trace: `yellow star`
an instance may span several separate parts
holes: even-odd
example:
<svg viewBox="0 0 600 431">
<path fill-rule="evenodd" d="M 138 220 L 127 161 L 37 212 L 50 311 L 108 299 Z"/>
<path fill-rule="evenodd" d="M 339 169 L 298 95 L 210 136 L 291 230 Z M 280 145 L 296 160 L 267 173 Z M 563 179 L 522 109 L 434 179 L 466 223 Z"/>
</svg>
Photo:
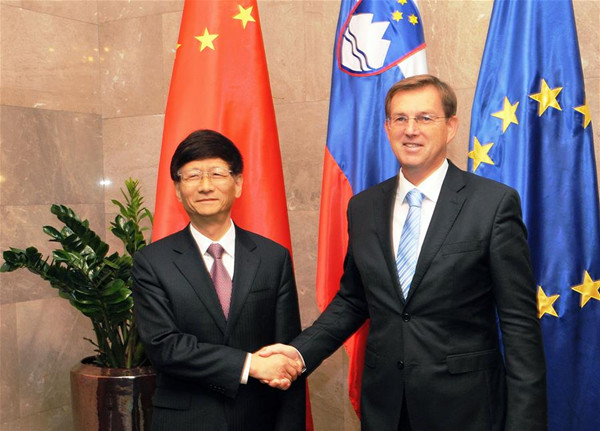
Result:
<svg viewBox="0 0 600 431">
<path fill-rule="evenodd" d="M 207 28 L 205 28 L 204 33 L 203 35 L 194 37 L 199 41 L 200 41 L 201 45 L 199 48 L 200 51 L 202 51 L 207 47 L 213 50 L 215 49 L 213 44 L 212 42 L 220 35 L 216 34 L 211 34 L 209 33 Z"/>
<path fill-rule="evenodd" d="M 584 130 L 588 126 L 591 121 L 591 116 L 588 104 L 587 103 L 587 98 L 584 105 L 580 106 L 574 108 L 574 110 L 584 115 L 584 119 L 583 124 Z"/>
<path fill-rule="evenodd" d="M 491 114 L 492 116 L 503 120 L 503 134 L 511 123 L 518 124 L 518 120 L 516 115 L 516 111 L 519 104 L 518 100 L 514 105 L 510 104 L 509 100 L 506 96 L 504 99 L 504 105 L 502 110 Z"/>
<path fill-rule="evenodd" d="M 251 15 L 253 7 L 251 6 L 246 9 L 245 9 L 240 5 L 238 5 L 239 11 L 239 13 L 232 18 L 234 19 L 241 20 L 242 22 L 243 28 L 245 29 L 248 22 L 256 22 L 252 15 Z"/>
<path fill-rule="evenodd" d="M 398 0 L 397 2 L 402 5 L 405 5 L 407 2 L 407 0 Z"/>
<path fill-rule="evenodd" d="M 392 15 L 392 19 L 393 19 L 398 22 L 398 21 L 403 19 L 403 13 L 398 11 L 395 11 Z"/>
<path fill-rule="evenodd" d="M 409 17 L 409 22 L 414 25 L 417 25 L 418 23 L 418 17 L 416 15 L 412 14 Z"/>
<path fill-rule="evenodd" d="M 535 100 L 539 103 L 538 110 L 538 116 L 542 115 L 549 106 L 556 109 L 562 111 L 561 107 L 556 99 L 557 96 L 561 91 L 563 87 L 558 87 L 551 89 L 543 78 L 541 84 L 541 89 L 540 93 L 529 95 L 529 97 Z"/>
<path fill-rule="evenodd" d="M 489 143 L 482 146 L 476 136 L 474 139 L 474 149 L 467 154 L 469 158 L 473 159 L 473 172 L 475 172 L 480 164 L 483 163 L 494 165 L 493 160 L 489 157 L 488 152 L 495 143 Z"/>
<path fill-rule="evenodd" d="M 571 287 L 573 288 L 571 289 L 581 294 L 580 307 L 583 308 L 588 301 L 593 298 L 600 301 L 600 280 L 593 281 L 588 272 L 584 270 L 584 280 L 582 284 Z"/>
<path fill-rule="evenodd" d="M 538 286 L 537 298 L 538 316 L 539 320 L 544 314 L 548 314 L 557 317 L 559 317 L 553 306 L 554 302 L 558 299 L 560 295 L 556 294 L 557 295 L 552 295 L 548 297 L 542 289 L 541 286 Z"/>
</svg>

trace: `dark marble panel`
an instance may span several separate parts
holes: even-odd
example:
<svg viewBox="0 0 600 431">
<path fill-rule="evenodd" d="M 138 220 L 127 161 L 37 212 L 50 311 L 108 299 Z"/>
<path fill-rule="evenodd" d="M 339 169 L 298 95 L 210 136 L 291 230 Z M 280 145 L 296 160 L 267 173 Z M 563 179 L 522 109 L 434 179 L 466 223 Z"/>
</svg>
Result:
<svg viewBox="0 0 600 431">
<path fill-rule="evenodd" d="M 574 0 L 573 5 L 578 35 L 578 39 L 583 70 L 587 85 L 589 85 L 589 80 L 600 78 L 600 2 L 597 0 Z M 588 93 L 598 95 L 599 93 Z M 597 101 L 598 97 L 593 98 Z M 592 118 L 598 118 L 597 116 Z"/>
<path fill-rule="evenodd" d="M 17 303 L 17 331 L 19 363 L 19 372 L 20 416 L 24 417 L 70 404 L 70 369 L 83 358 L 94 353 L 94 346 L 83 338 L 86 337 L 94 338 L 90 321 L 62 298 L 53 298 Z"/>
<path fill-rule="evenodd" d="M 19 360 L 17 346 L 17 329 L 16 308 L 16 304 L 8 304 L 4 305 L 0 305 L 0 405 L 0 424 L 14 419 L 19 417 L 19 381 L 18 377 L 19 371 Z M 0 291 L 2 288 L 2 282 L 0 279 Z"/>
<path fill-rule="evenodd" d="M 338 1 L 304 1 L 304 31 L 306 43 L 305 50 L 306 61 L 303 70 L 305 85 L 305 101 L 329 101 L 335 34 L 340 6 Z"/>
<path fill-rule="evenodd" d="M 48 14 L 96 24 L 98 20 L 98 1 L 74 0 L 22 0 L 22 8 Z"/>
<path fill-rule="evenodd" d="M 287 202 L 289 211 L 300 210 L 319 210 L 321 190 L 321 183 L 326 134 L 328 111 L 328 102 L 321 102 L 289 103 L 276 105 L 276 112 L 286 189 Z"/>
<path fill-rule="evenodd" d="M 57 203 L 71 204 L 103 202 L 103 188 L 101 184 L 103 164 L 101 133 L 101 121 L 99 115 L 55 111 L 9 106 L 0 106 L 2 152 L 0 156 L 0 164 L 3 179 L 0 197 L 0 205 L 33 205 Z"/>
<path fill-rule="evenodd" d="M 305 101 L 305 88 L 306 84 L 303 71 L 307 62 L 306 53 L 306 41 L 304 30 L 303 1 L 264 1 L 259 4 L 260 18 L 273 98 L 276 103 L 287 102 L 285 103 Z"/>
<path fill-rule="evenodd" d="M 112 198 L 122 200 L 120 189 L 124 187 L 124 181 L 131 177 L 140 181 L 141 191 L 145 199 L 146 206 L 152 211 L 154 211 L 157 175 L 160 156 L 164 115 L 150 115 L 132 117 L 107 119 L 103 121 L 104 167 L 104 178 L 110 182 L 105 185 L 105 203 L 107 212 L 112 212 L 116 209 L 111 202 Z"/>
<path fill-rule="evenodd" d="M 164 112 L 168 89 L 164 75 L 162 25 L 162 15 L 150 15 L 137 18 L 106 22 L 99 25 L 99 47 L 101 55 L 100 69 L 102 112 L 104 118 L 122 117 L 153 114 L 160 114 Z"/>
<path fill-rule="evenodd" d="M 156 0 L 152 1 L 146 0 L 100 0 L 98 4 L 99 21 L 104 22 L 151 15 L 163 14 L 167 12 L 181 11 L 183 8 L 184 0 Z"/>
<path fill-rule="evenodd" d="M 346 430 L 344 415 L 345 414 L 344 403 L 346 403 L 347 393 L 345 386 L 347 375 L 343 367 L 343 355 L 347 354 L 341 349 L 340 349 L 321 364 L 308 378 L 314 426 L 315 430 Z"/>
<path fill-rule="evenodd" d="M 74 431 L 73 423 L 71 413 L 71 405 L 67 404 L 62 406 L 4 422 L 0 422 L 0 429 L 10 431 Z"/>
<path fill-rule="evenodd" d="M 350 360 L 344 349 L 344 354 L 342 355 L 342 359 L 345 378 L 344 379 L 344 386 L 345 396 L 343 400 L 344 408 L 344 431 L 356 431 L 360 430 L 360 421 L 358 417 L 350 400 L 348 393 L 348 381 L 349 361 Z"/>
<path fill-rule="evenodd" d="M 318 222 L 319 213 L 315 211 L 290 211 L 289 213 L 292 242 L 292 248 L 294 256 L 294 265 L 299 301 L 303 328 L 309 326 L 320 314 L 316 304 L 315 292 L 317 254 Z"/>
<path fill-rule="evenodd" d="M 98 28 L 96 24 L 2 4 L 0 17 L 1 45 L 0 51 L 2 58 L 1 66 L 2 82 L 0 86 L 2 104 L 46 109 L 94 113 L 100 113 L 99 93 L 98 42 Z M 24 5 L 39 6 L 41 10 L 59 10 L 75 14 L 83 13 L 87 15 L 96 2 L 36 2 L 23 1 Z M 66 4 L 72 4 L 72 9 L 66 8 Z"/>
</svg>

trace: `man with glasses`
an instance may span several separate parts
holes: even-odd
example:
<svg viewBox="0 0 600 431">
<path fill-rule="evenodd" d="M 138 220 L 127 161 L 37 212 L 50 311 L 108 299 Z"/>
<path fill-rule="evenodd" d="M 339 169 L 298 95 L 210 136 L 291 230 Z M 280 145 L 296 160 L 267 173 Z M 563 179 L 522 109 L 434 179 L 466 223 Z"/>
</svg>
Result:
<svg viewBox="0 0 600 431">
<path fill-rule="evenodd" d="M 149 245 L 135 254 L 133 267 L 135 316 L 141 338 L 157 373 L 157 387 L 154 397 L 153 430 L 267 431 L 305 431 L 305 384 L 304 379 L 283 393 L 260 382 L 276 379 L 289 383 L 296 379 L 302 368 L 298 363 L 282 355 L 265 358 L 252 353 L 265 344 L 289 342 L 301 329 L 297 295 L 289 251 L 268 239 L 240 228 L 231 221 L 232 203 L 242 194 L 242 156 L 233 143 L 219 132 L 200 130 L 191 134 L 178 146 L 171 160 L 170 171 L 178 198 L 190 218 L 190 224 L 181 231 Z"/>
<path fill-rule="evenodd" d="M 308 375 L 369 318 L 370 324 L 365 356 L 361 394 L 362 429 L 366 431 L 398 430 L 431 431 L 527 431 L 547 429 L 545 362 L 536 305 L 535 287 L 518 193 L 509 187 L 460 170 L 446 159 L 447 146 L 457 133 L 456 95 L 448 85 L 430 74 L 403 79 L 390 88 L 385 101 L 386 122 L 384 126 L 393 150 L 401 166 L 398 175 L 353 197 L 348 206 L 348 247 L 339 291 L 322 315 L 288 346 L 278 345 L 267 347 L 260 353 L 265 356 L 278 352 L 304 361 Z"/>
</svg>

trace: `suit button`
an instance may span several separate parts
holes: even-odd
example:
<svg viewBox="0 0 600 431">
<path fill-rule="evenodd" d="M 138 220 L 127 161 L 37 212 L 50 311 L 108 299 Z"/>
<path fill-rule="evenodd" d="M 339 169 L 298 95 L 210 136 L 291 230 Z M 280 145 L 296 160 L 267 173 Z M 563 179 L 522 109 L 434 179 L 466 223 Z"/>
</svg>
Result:
<svg viewBox="0 0 600 431">
<path fill-rule="evenodd" d="M 397 365 L 400 370 L 404 369 L 404 363 L 403 361 L 399 361 L 398 360 Z"/>
<path fill-rule="evenodd" d="M 411 320 L 411 317 L 409 313 L 404 312 L 403 314 L 402 312 L 402 318 L 404 322 L 407 322 Z"/>
</svg>

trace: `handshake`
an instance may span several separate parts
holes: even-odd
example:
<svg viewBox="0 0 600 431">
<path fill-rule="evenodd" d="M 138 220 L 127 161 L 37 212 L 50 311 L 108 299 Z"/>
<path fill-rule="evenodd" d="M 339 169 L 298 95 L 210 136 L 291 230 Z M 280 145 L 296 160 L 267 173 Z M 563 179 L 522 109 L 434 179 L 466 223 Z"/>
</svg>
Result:
<svg viewBox="0 0 600 431">
<path fill-rule="evenodd" d="M 287 390 L 302 372 L 304 368 L 303 360 L 297 350 L 293 347 L 282 344 L 275 344 L 264 347 L 252 354 L 249 375 L 254 378 L 271 387 L 283 390 Z"/>
</svg>

